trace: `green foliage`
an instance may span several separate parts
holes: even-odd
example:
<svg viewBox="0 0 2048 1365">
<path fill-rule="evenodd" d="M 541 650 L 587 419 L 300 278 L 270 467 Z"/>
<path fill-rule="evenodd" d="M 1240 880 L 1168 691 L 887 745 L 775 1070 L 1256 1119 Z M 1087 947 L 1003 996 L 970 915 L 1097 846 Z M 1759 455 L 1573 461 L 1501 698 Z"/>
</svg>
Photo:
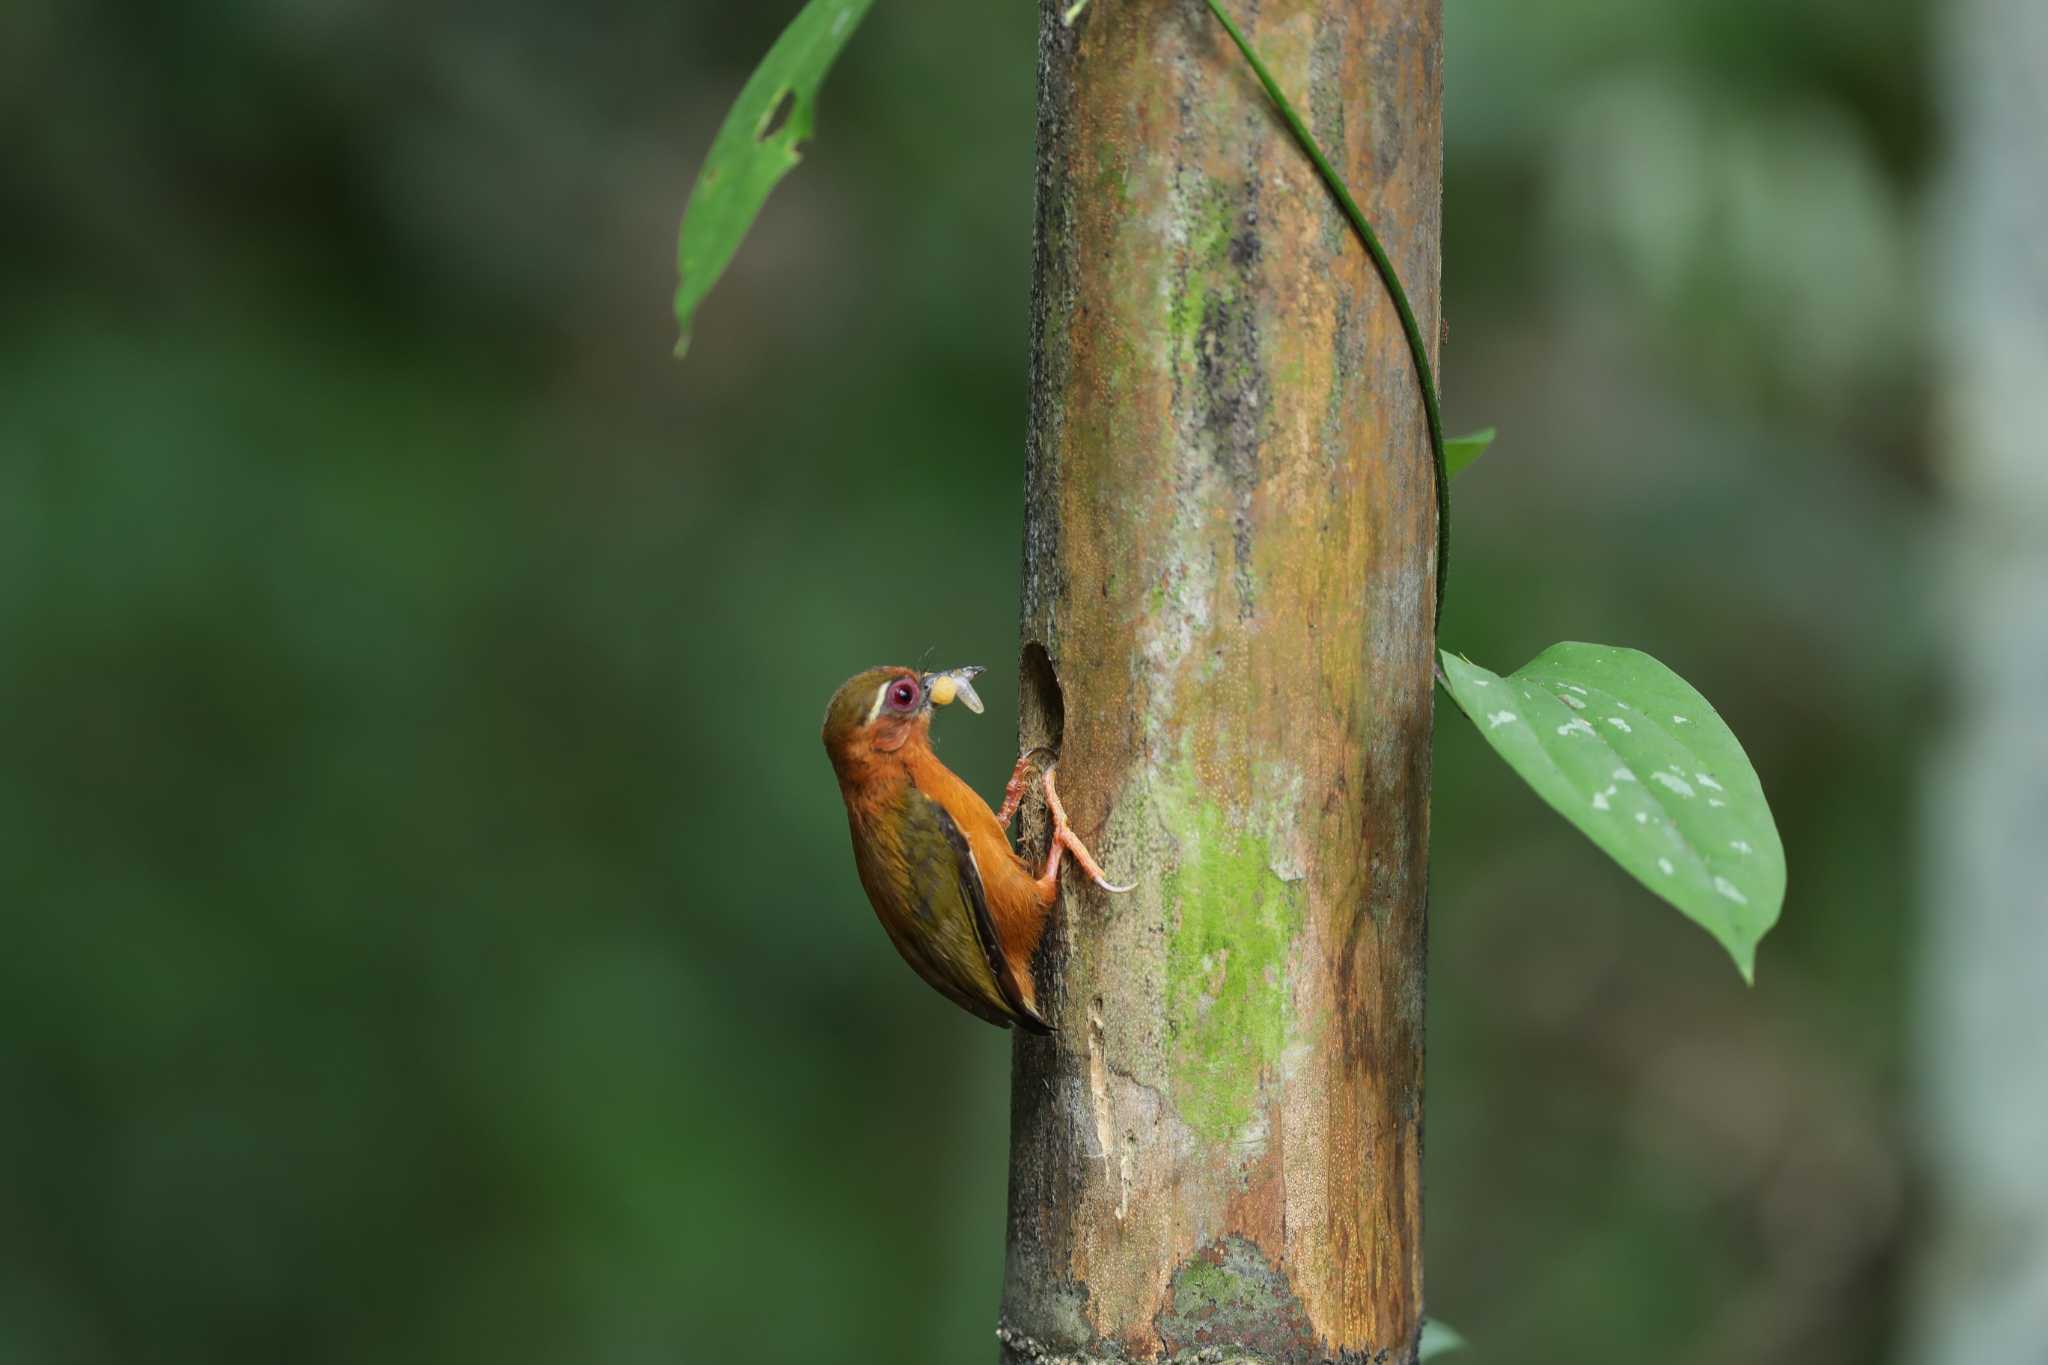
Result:
<svg viewBox="0 0 2048 1365">
<path fill-rule="evenodd" d="M 1443 1355 L 1466 1348 L 1467 1343 L 1457 1332 L 1444 1323 L 1434 1320 L 1424 1322 L 1417 1358 L 1418 1362 L 1426 1362 Z"/>
<path fill-rule="evenodd" d="M 685 211 L 678 242 L 679 283 L 674 306 L 680 334 L 675 354 L 684 356 L 690 343 L 696 309 L 723 272 L 775 185 L 801 161 L 800 147 L 813 133 L 816 94 L 839 54 L 874 0 L 811 0 L 779 38 L 742 89 L 716 137 Z"/>
<path fill-rule="evenodd" d="M 1496 429 L 1490 426 L 1462 437 L 1449 439 L 1445 443 L 1445 465 L 1447 474 L 1454 477 L 1486 452 L 1495 439 Z"/>
<path fill-rule="evenodd" d="M 1782 844 L 1756 774 L 1737 740 L 1702 696 L 1657 660 L 1636 650 L 1562 642 L 1506 678 L 1442 651 L 1444 681 L 1453 698 L 1501 757 L 1547 802 L 1634 876 L 1709 931 L 1732 955 L 1746 980 L 1753 978 L 1755 945 L 1777 919 L 1787 879 Z"/>
<path fill-rule="evenodd" d="M 982 1361 L 1001 1268 L 1011 1043 L 908 978 L 849 872 L 846 822 L 815 739 L 823 688 L 876 659 L 1013 657 L 1018 414 L 1024 412 L 1035 8 L 875 10 L 832 73 L 822 132 L 848 220 L 905 219 L 903 233 L 830 234 L 805 251 L 806 287 L 858 273 L 859 289 L 739 308 L 735 277 L 690 368 L 643 364 L 665 300 L 607 230 L 645 212 L 648 148 L 708 117 L 666 194 L 682 197 L 724 108 L 799 4 L 448 8 L 398 26 L 359 6 L 281 25 L 282 6 L 158 6 L 139 44 L 133 7 L 82 0 L 13 11 L 18 98 L 0 315 L 0 696 L 15 721 L 0 782 L 12 947 L 0 977 L 0 1150 L 14 1179 L 1 1235 L 0 1358 L 25 1365 L 636 1361 Z M 1804 409 L 1698 359 L 1702 333 L 1770 357 L 1772 333 L 1733 331 L 1745 274 L 1651 305 L 1530 220 L 1583 176 L 1550 133 L 1601 78 L 1690 76 L 1749 111 L 1758 79 L 1877 154 L 1886 190 L 1919 203 L 1931 157 L 1924 6 L 1447 5 L 1446 281 L 1457 346 L 1445 420 L 1461 432 L 1495 419 L 1482 395 L 1525 395 L 1505 458 L 1458 482 L 1462 583 L 1447 637 L 1473 658 L 1512 664 L 1560 636 L 1654 644 L 1739 724 L 1802 879 L 1756 993 L 1713 990 L 1719 954 L 1643 951 L 1670 935 L 1629 877 L 1587 874 L 1581 843 L 1448 718 L 1434 766 L 1426 1249 L 1430 1287 L 1485 1355 L 1606 1365 L 1684 1358 L 1733 1322 L 1787 1326 L 1743 1365 L 1858 1365 L 1899 1355 L 1899 1314 L 1872 1310 L 1920 1224 L 1880 1219 L 1917 1116 L 1907 1087 L 1918 753 L 1945 710 L 1924 692 L 1923 503 L 1919 386 Z M 868 573 L 875 526 L 910 518 L 949 572 L 884 600 Z M 1016 757 L 1007 728 L 951 720 L 943 753 L 991 796 Z M 1597 307 L 1612 349 L 1531 374 L 1531 328 Z M 1756 1170 L 1800 1172 L 1800 1237 L 1759 1255 L 1786 1188 Z M 1692 194 L 1704 167 L 1668 159 L 1635 187 L 1644 205 Z M 1726 1069 L 1708 1093 L 1671 1059 L 1705 1049 Z M 1855 1161 L 1815 1160 L 1815 1134 L 1858 1133 Z M 1000 675 L 981 688 L 993 717 L 1016 702 Z M 1798 1047 L 1777 1047 L 1766 1018 L 1798 1020 Z M 879 59 L 900 35 L 917 81 Z M 782 1311 L 794 1280 L 818 1311 Z"/>
</svg>

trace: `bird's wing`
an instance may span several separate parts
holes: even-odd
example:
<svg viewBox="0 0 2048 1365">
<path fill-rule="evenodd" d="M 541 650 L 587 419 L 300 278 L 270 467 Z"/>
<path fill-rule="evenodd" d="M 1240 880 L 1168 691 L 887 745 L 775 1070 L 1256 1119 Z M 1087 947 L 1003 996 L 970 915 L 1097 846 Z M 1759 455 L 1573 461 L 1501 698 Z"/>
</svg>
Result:
<svg viewBox="0 0 2048 1365">
<path fill-rule="evenodd" d="M 1038 1033 L 1050 1028 L 1024 1001 L 1010 976 L 990 914 L 980 872 L 966 837 L 944 807 L 911 785 L 905 787 L 896 827 L 901 837 L 901 909 L 917 926 L 915 934 L 901 934 L 888 925 L 900 951 L 933 986 L 979 1016 L 1004 1025 L 1014 1022 Z"/>
<path fill-rule="evenodd" d="M 990 972 L 1015 1020 L 1031 1032 L 1050 1033 L 1052 1028 L 1023 997 L 1012 976 L 987 903 L 986 893 L 979 866 L 967 838 L 944 807 L 926 798 L 926 802 L 935 813 L 954 852 L 958 879 L 969 908 Z"/>
</svg>

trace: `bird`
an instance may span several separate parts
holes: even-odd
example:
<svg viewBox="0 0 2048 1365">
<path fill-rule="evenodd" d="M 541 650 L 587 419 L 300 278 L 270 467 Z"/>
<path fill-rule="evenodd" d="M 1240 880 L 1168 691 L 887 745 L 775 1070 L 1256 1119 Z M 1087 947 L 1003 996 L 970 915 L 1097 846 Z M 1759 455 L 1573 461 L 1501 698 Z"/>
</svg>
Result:
<svg viewBox="0 0 2048 1365">
<path fill-rule="evenodd" d="M 938 759 L 930 745 L 932 710 L 960 699 L 975 714 L 984 710 L 971 682 L 979 666 L 925 674 L 902 665 L 868 669 L 847 680 L 833 695 L 820 730 L 847 812 L 858 877 L 886 933 L 905 961 L 931 986 L 965 1010 L 993 1024 L 1044 1034 L 1053 1028 L 1039 1006 L 1031 963 L 1058 900 L 1061 863 L 1067 854 L 1096 885 L 1113 894 L 1132 889 L 1109 882 L 1092 853 L 1071 828 L 1054 784 L 1057 756 L 1041 746 L 1020 753 L 998 812 Z M 1008 828 L 1037 770 L 1053 831 L 1041 873 L 1010 845 Z"/>
</svg>

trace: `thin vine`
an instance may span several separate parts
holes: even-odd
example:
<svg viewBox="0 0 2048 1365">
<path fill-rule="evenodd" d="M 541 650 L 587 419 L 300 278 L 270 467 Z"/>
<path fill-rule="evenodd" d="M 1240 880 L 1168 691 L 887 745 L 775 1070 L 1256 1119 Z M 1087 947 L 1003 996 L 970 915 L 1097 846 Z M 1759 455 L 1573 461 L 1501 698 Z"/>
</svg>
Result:
<svg viewBox="0 0 2048 1365">
<path fill-rule="evenodd" d="M 1263 61 L 1218 0 L 1205 0 L 1208 7 L 1232 39 L 1348 219 L 1376 267 L 1402 323 L 1422 393 L 1433 454 L 1437 520 L 1435 621 L 1440 624 L 1447 583 L 1450 533 L 1449 478 L 1438 394 L 1422 333 L 1399 275 L 1344 181 L 1278 85 Z"/>
</svg>

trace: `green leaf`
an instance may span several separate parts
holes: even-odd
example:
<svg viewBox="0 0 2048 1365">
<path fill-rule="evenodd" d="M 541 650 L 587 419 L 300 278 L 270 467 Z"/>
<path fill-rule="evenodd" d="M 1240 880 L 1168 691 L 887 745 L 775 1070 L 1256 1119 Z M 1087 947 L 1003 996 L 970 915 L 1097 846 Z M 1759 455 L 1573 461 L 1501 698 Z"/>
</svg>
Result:
<svg viewBox="0 0 2048 1365">
<path fill-rule="evenodd" d="M 1449 694 L 1497 752 L 1550 804 L 1629 872 L 1722 942 L 1747 980 L 1753 980 L 1755 945 L 1778 918 L 1787 879 L 1782 844 L 1758 779 L 1738 741 L 1701 695 L 1657 660 L 1633 649 L 1561 642 L 1506 678 L 1445 652 L 1439 654 Z"/>
<path fill-rule="evenodd" d="M 685 210 L 678 243 L 679 285 L 674 306 L 681 335 L 675 351 L 679 358 L 688 352 L 695 310 L 724 271 L 774 186 L 800 161 L 800 145 L 812 135 L 816 95 L 832 65 L 874 0 L 811 0 L 778 39 L 742 89 L 716 137 Z"/>
<path fill-rule="evenodd" d="M 1489 427 L 1465 436 L 1449 439 L 1445 443 L 1446 474 L 1454 476 L 1480 457 L 1491 445 L 1497 434 L 1495 428 Z"/>
<path fill-rule="evenodd" d="M 1465 1348 L 1467 1344 L 1459 1334 L 1448 1326 L 1435 1320 L 1426 1320 L 1423 1326 L 1417 1358 L 1418 1362 L 1425 1362 L 1442 1355 Z"/>
</svg>

